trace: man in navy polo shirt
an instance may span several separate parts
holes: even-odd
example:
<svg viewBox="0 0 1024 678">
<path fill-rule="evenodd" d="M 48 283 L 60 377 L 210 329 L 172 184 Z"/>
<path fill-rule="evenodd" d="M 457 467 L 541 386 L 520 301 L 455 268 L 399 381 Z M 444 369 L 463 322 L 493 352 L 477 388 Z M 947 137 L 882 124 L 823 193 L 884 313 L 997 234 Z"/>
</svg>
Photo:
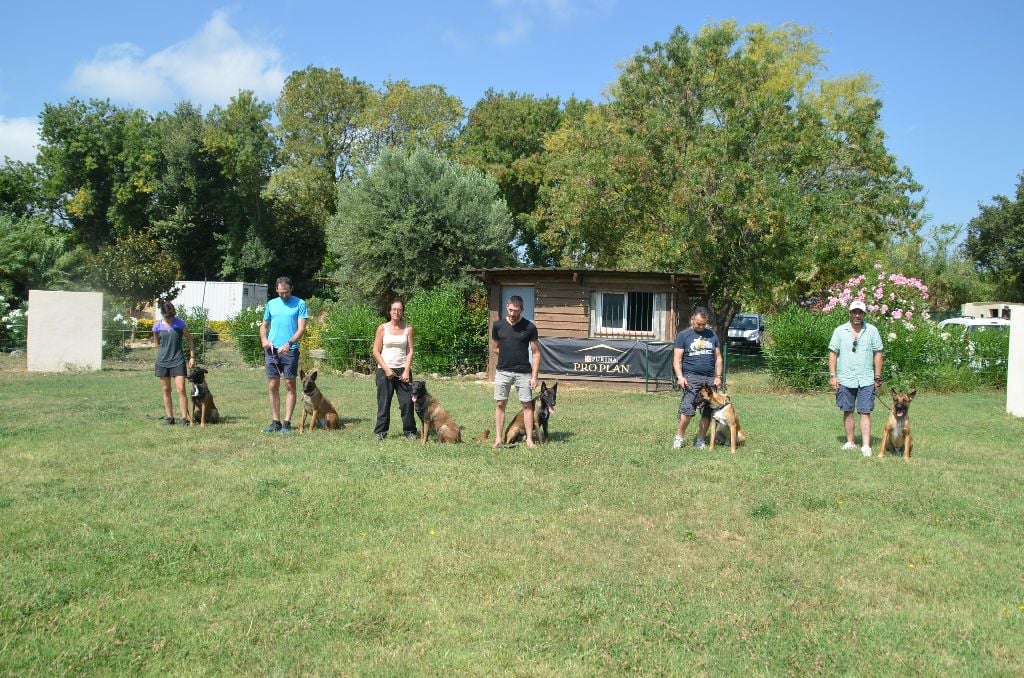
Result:
<svg viewBox="0 0 1024 678">
<path fill-rule="evenodd" d="M 272 421 L 263 431 L 269 433 L 289 433 L 291 429 L 290 420 L 296 404 L 296 381 L 299 359 L 299 341 L 305 330 L 308 317 L 306 305 L 303 300 L 292 295 L 292 284 L 290 278 L 282 276 L 277 279 L 276 286 L 278 297 L 268 302 L 260 329 L 261 342 L 265 353 L 265 361 Z M 282 422 L 280 415 L 280 383 L 283 377 L 286 385 L 285 417 Z"/>
</svg>

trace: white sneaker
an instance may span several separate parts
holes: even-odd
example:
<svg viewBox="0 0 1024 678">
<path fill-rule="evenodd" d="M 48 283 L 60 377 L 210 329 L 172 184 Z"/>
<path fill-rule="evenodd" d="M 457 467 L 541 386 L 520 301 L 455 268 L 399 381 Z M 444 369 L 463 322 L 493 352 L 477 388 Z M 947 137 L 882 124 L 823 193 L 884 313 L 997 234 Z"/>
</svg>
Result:
<svg viewBox="0 0 1024 678">
<path fill-rule="evenodd" d="M 857 449 L 857 446 L 852 442 L 848 442 L 844 443 L 841 449 L 844 450 L 852 450 Z"/>
<path fill-rule="evenodd" d="M 696 438 L 694 442 L 694 447 L 697 449 L 706 449 L 706 444 L 704 438 Z"/>
<path fill-rule="evenodd" d="M 863 446 L 861 449 L 862 455 L 865 457 L 871 457 L 872 455 L 872 448 L 869 446 Z"/>
<path fill-rule="evenodd" d="M 685 438 L 681 436 L 676 435 L 673 440 L 672 449 L 678 449 L 682 448 L 685 444 Z"/>
</svg>

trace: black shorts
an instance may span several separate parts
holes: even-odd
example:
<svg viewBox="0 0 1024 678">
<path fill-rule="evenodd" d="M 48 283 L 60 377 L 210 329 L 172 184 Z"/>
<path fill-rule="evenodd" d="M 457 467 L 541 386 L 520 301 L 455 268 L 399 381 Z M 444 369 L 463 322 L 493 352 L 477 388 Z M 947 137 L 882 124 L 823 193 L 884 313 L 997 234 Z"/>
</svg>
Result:
<svg viewBox="0 0 1024 678">
<path fill-rule="evenodd" d="M 163 367 L 159 365 L 155 365 L 155 373 L 157 377 L 186 377 L 186 369 L 184 363 L 179 365 L 174 367 Z"/>
</svg>

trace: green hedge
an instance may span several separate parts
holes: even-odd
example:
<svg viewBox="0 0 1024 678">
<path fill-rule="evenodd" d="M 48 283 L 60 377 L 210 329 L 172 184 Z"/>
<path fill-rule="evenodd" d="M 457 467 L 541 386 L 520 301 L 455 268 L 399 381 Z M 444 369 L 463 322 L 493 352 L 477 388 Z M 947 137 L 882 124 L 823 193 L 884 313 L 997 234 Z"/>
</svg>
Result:
<svg viewBox="0 0 1024 678">
<path fill-rule="evenodd" d="M 259 334 L 259 328 L 263 318 L 265 307 L 261 305 L 244 308 L 237 314 L 227 320 L 230 336 L 244 362 L 249 365 L 258 366 L 264 364 L 263 351 Z"/>
</svg>

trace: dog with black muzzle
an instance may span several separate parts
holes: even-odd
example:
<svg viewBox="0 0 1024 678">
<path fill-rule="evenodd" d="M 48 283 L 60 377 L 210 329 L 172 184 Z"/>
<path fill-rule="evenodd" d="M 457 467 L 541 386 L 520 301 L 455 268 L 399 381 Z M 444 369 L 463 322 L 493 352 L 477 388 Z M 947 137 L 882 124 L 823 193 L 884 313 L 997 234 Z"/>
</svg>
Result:
<svg viewBox="0 0 1024 678">
<path fill-rule="evenodd" d="M 900 393 L 892 389 L 893 406 L 884 428 L 878 455 L 880 459 L 885 456 L 888 449 L 897 454 L 902 446 L 904 459 L 909 461 L 913 445 L 911 434 L 911 426 L 909 416 L 909 405 L 916 394 L 916 389 L 906 393 Z"/>
<path fill-rule="evenodd" d="M 425 382 L 415 380 L 410 383 L 410 393 L 414 408 L 421 420 L 421 443 L 425 445 L 429 438 L 429 431 L 433 428 L 436 433 L 438 441 L 442 443 L 462 443 L 461 429 L 443 407 L 427 390 Z"/>
<path fill-rule="evenodd" d="M 192 417 L 193 423 L 199 423 L 202 428 L 208 422 L 212 424 L 219 422 L 219 413 L 205 378 L 209 370 L 197 366 L 191 369 L 188 379 L 193 385 L 190 399 L 192 403 Z"/>
<path fill-rule="evenodd" d="M 317 427 L 327 430 L 336 430 L 339 426 L 340 420 L 337 412 L 333 405 L 323 394 L 316 383 L 318 371 L 314 370 L 307 374 L 304 370 L 300 370 L 300 378 L 302 385 L 303 411 L 299 428 L 300 433 L 304 432 L 307 416 L 310 417 L 309 431 Z"/>
<path fill-rule="evenodd" d="M 539 395 L 534 398 L 534 436 L 541 444 L 549 441 L 548 428 L 548 423 L 551 416 L 555 411 L 557 399 L 557 381 L 549 388 L 545 382 L 541 382 Z M 520 411 L 506 429 L 504 440 L 506 444 L 510 444 L 526 440 L 525 415 L 525 409 Z"/>
<path fill-rule="evenodd" d="M 739 418 L 728 394 L 713 389 L 707 384 L 702 384 L 698 394 L 698 400 L 710 407 L 712 412 L 711 430 L 709 440 L 709 449 L 714 449 L 716 442 L 723 444 L 730 441 L 731 451 L 735 455 L 737 446 L 746 442 L 747 437 L 745 431 L 741 428 Z M 726 435 L 726 429 L 718 430 L 720 424 L 724 427 L 728 427 L 728 439 Z"/>
</svg>

